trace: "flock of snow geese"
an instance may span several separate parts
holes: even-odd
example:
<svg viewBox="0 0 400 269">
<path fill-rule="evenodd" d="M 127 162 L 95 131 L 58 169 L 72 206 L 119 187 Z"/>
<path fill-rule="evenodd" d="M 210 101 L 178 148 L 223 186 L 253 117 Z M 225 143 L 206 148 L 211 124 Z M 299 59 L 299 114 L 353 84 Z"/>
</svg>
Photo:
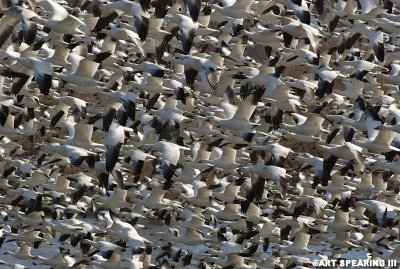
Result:
<svg viewBox="0 0 400 269">
<path fill-rule="evenodd" d="M 212 1 L 190 0 L 18 0 L 0 0 L 0 176 L 0 268 L 297 268 L 312 267 L 312 260 L 364 259 L 400 261 L 400 101 L 400 0 L 218 0 Z"/>
</svg>

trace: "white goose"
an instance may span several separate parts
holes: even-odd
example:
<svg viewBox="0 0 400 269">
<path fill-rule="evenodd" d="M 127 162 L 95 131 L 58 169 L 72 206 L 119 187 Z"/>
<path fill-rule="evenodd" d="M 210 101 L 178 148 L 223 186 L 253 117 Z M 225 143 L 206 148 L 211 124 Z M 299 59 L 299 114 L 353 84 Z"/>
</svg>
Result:
<svg viewBox="0 0 400 269">
<path fill-rule="evenodd" d="M 231 171 L 239 167 L 239 165 L 236 161 L 236 155 L 237 151 L 229 146 L 229 145 L 222 147 L 222 154 L 220 158 L 219 159 L 211 160 L 203 160 L 199 161 L 202 163 L 206 163 L 210 165 L 214 166 L 218 168 Z"/>
<path fill-rule="evenodd" d="M 126 201 L 127 191 L 127 190 L 122 189 L 119 187 L 115 187 L 112 192 L 111 196 L 105 199 L 103 197 L 99 197 L 99 199 L 94 198 L 93 200 L 95 200 L 93 202 L 97 204 L 101 207 L 103 208 L 112 210 L 114 212 L 118 213 L 120 209 L 124 208 L 128 208 L 132 206 L 131 204 Z"/>
<path fill-rule="evenodd" d="M 356 248 L 357 246 L 357 245 L 351 242 L 350 239 L 351 232 L 343 231 L 336 231 L 335 233 L 335 237 L 327 240 L 335 247 L 338 248 Z"/>
<path fill-rule="evenodd" d="M 224 119 L 219 118 L 215 116 L 211 117 L 210 122 L 216 127 L 221 127 L 229 129 L 238 132 L 251 129 L 254 125 L 255 126 L 259 125 L 250 122 L 250 118 L 256 108 L 257 103 L 258 103 L 265 91 L 265 88 L 260 88 L 249 94 L 239 105 L 236 112 L 232 118 Z"/>
<path fill-rule="evenodd" d="M 120 151 L 125 140 L 125 127 L 120 125 L 116 122 L 112 122 L 108 131 L 105 137 L 106 159 L 106 169 L 109 173 L 113 170 L 115 165 L 118 161 Z"/>
<path fill-rule="evenodd" d="M 26 67 L 32 69 L 35 77 L 35 81 L 39 88 L 41 93 L 45 95 L 49 95 L 50 88 L 52 84 L 52 82 L 53 68 L 51 63 L 44 61 L 35 57 L 20 57 L 16 58 L 16 60 Z"/>
<path fill-rule="evenodd" d="M 288 246 L 283 246 L 279 245 L 277 246 L 278 248 L 283 250 L 290 254 L 295 255 L 306 255 L 312 253 L 312 251 L 307 248 L 309 241 L 311 236 L 310 235 L 303 232 L 298 232 L 300 233 L 297 233 L 293 243 Z"/>
<path fill-rule="evenodd" d="M 162 188 L 158 187 L 153 187 L 150 192 L 146 194 L 146 193 L 142 192 L 143 198 L 143 199 L 136 198 L 134 199 L 137 204 L 145 207 L 149 209 L 157 209 L 166 208 L 168 205 L 167 199 L 163 199 L 167 191 Z"/>
<path fill-rule="evenodd" d="M 170 165 L 176 167 L 180 159 L 181 151 L 186 150 L 190 150 L 190 148 L 181 146 L 177 146 L 176 144 L 169 142 L 164 141 L 160 141 L 152 145 L 145 145 L 141 147 L 146 148 L 150 148 L 154 150 L 156 150 L 161 153 L 162 169 L 165 178 L 172 176 L 171 174 L 170 176 L 171 169 Z"/>
<path fill-rule="evenodd" d="M 81 33 L 85 34 L 89 33 L 89 29 L 87 29 L 86 25 L 83 21 L 76 17 L 68 13 L 68 11 L 61 5 L 55 2 L 47 0 L 42 0 L 37 2 L 37 5 L 41 6 L 47 10 L 51 17 L 47 20 L 37 16 L 32 18 L 31 20 L 36 21 L 45 25 L 55 32 L 73 35 L 76 33 Z M 79 30 L 79 26 L 81 26 Z"/>
<path fill-rule="evenodd" d="M 331 222 L 321 220 L 317 220 L 318 223 L 322 223 L 323 224 L 328 225 L 329 228 L 334 230 L 336 231 L 340 231 L 345 232 L 357 227 L 356 225 L 351 225 L 353 224 L 349 223 L 349 212 L 346 212 L 339 209 L 340 210 L 336 210 L 334 220 L 335 221 Z"/>
<path fill-rule="evenodd" d="M 79 61 L 79 65 L 74 73 L 62 74 L 54 73 L 52 74 L 64 81 L 78 86 L 93 87 L 97 87 L 100 85 L 104 85 L 104 83 L 97 80 L 94 76 L 99 67 L 100 63 L 111 55 L 110 51 L 88 56 L 84 58 Z"/>
<path fill-rule="evenodd" d="M 115 12 L 118 16 L 121 10 L 125 13 L 130 14 L 134 17 L 133 18 L 135 27 L 140 38 L 143 42 L 146 38 L 149 30 L 149 15 L 147 11 L 148 7 L 135 2 L 125 1 L 127 0 L 123 0 L 114 2 L 103 5 L 99 8 L 101 9 L 102 13 L 93 31 L 98 32 L 105 26 L 110 17 L 115 16 Z"/>
<path fill-rule="evenodd" d="M 210 239 L 204 237 L 200 231 L 196 230 L 193 228 L 187 228 L 189 227 L 185 228 L 185 232 L 184 235 L 177 237 L 167 237 L 164 239 L 171 241 L 183 244 L 189 246 L 195 246 L 208 242 Z"/>
<path fill-rule="evenodd" d="M 212 7 L 222 14 L 229 17 L 239 19 L 241 18 L 252 17 L 256 15 L 255 12 L 250 9 L 252 4 L 252 0 L 238 0 L 234 1 L 222 1 L 223 5 L 222 7 L 218 5 L 212 3 Z"/>
<path fill-rule="evenodd" d="M 143 237 L 139 235 L 135 228 L 130 224 L 126 222 L 124 222 L 118 219 L 115 219 L 112 225 L 108 230 L 110 234 L 110 236 L 126 241 L 128 246 L 133 247 L 145 247 L 147 243 L 148 244 L 152 244 L 152 242 Z"/>
<path fill-rule="evenodd" d="M 97 152 L 102 150 L 103 144 L 92 142 L 93 126 L 93 122 L 92 124 L 93 119 L 86 119 L 79 122 L 73 122 L 70 118 L 65 124 L 68 131 L 69 139 L 63 140 L 59 140 L 60 143 L 73 146 L 78 147 L 89 150 L 93 150 Z"/>
<path fill-rule="evenodd" d="M 391 147 L 392 142 L 396 135 L 395 131 L 389 130 L 381 130 L 375 138 L 368 139 L 367 141 L 360 141 L 354 140 L 353 143 L 357 145 L 367 149 L 370 152 L 375 153 L 382 154 L 386 153 L 390 151 L 399 151 L 399 148 L 392 146 Z"/>
<path fill-rule="evenodd" d="M 1 13 L 5 15 L 1 20 L 0 37 L 0 47 L 2 47 L 7 40 L 11 35 L 14 28 L 19 22 L 23 22 L 23 27 L 24 39 L 27 44 L 31 45 L 34 41 L 36 36 L 37 30 L 37 25 L 31 19 L 38 16 L 34 11 L 28 9 L 21 6 L 13 6 L 6 9 L 2 9 Z"/>
</svg>

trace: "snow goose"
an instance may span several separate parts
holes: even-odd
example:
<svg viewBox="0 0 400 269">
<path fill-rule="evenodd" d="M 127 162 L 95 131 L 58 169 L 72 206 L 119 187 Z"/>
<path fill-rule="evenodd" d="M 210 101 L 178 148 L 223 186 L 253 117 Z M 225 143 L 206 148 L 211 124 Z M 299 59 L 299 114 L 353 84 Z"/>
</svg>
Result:
<svg viewBox="0 0 400 269">
<path fill-rule="evenodd" d="M 0 37 L 0 47 L 2 47 L 12 33 L 14 28 L 19 22 L 23 22 L 23 34 L 24 40 L 28 45 L 32 45 L 36 37 L 37 31 L 37 27 L 36 23 L 32 22 L 31 19 L 38 16 L 35 12 L 23 7 L 19 6 L 11 6 L 6 9 L 2 9 L 0 12 L 5 15 L 1 20 Z"/>
<path fill-rule="evenodd" d="M 251 129 L 254 125 L 258 125 L 250 122 L 250 118 L 256 108 L 257 104 L 260 100 L 265 91 L 265 88 L 256 88 L 254 91 L 249 93 L 243 100 L 239 105 L 233 117 L 232 118 L 224 119 L 214 116 L 210 118 L 211 123 L 216 127 L 223 127 L 235 131 L 242 131 Z"/>
<path fill-rule="evenodd" d="M 104 103 L 103 122 L 103 129 L 107 131 L 109 127 L 108 125 L 111 123 L 112 119 L 115 115 L 122 105 L 128 117 L 133 121 L 135 120 L 136 112 L 136 103 L 135 105 L 136 100 L 139 100 L 139 95 L 133 92 L 123 91 L 114 91 L 106 92 L 104 91 L 99 93 L 100 96 L 105 99 Z"/>
<path fill-rule="evenodd" d="M 78 111 L 82 113 L 82 117 L 86 118 L 86 108 L 87 102 L 79 98 L 70 96 L 53 96 L 53 99 L 57 100 L 57 102 L 61 102 L 66 104 L 73 108 L 80 110 Z"/>
<path fill-rule="evenodd" d="M 288 246 L 282 246 L 278 245 L 278 248 L 283 250 L 290 254 L 295 255 L 306 255 L 312 253 L 312 251 L 307 248 L 309 241 L 311 236 L 310 235 L 303 232 L 298 232 L 300 233 L 297 233 L 293 242 L 293 243 Z"/>
<path fill-rule="evenodd" d="M 262 259 L 257 262 L 257 265 L 261 266 L 263 268 L 282 268 L 279 262 L 281 259 L 279 252 L 273 252 L 270 257 L 266 258 L 267 259 Z"/>
<path fill-rule="evenodd" d="M 395 132 L 399 133 L 400 129 L 400 114 L 399 105 L 397 104 L 391 104 L 388 109 L 391 116 L 392 115 L 394 118 L 394 120 L 396 124 L 392 125 L 391 125 L 388 124 L 377 127 L 381 130 L 391 130 Z"/>
<path fill-rule="evenodd" d="M 112 122 L 105 137 L 105 143 L 104 141 L 106 152 L 106 170 L 109 172 L 113 171 L 115 165 L 118 161 L 120 151 L 125 140 L 125 127 L 120 125 L 116 122 Z"/>
<path fill-rule="evenodd" d="M 191 119 L 182 114 L 184 112 L 179 109 L 165 106 L 163 108 L 155 110 L 152 110 L 151 113 L 160 117 L 161 121 L 166 121 L 170 122 L 176 126 L 174 127 L 178 127 L 180 123 L 183 123 L 191 121 Z"/>
<path fill-rule="evenodd" d="M 115 40 L 119 40 L 126 41 L 135 45 L 136 49 L 138 49 L 142 56 L 146 56 L 146 52 L 144 50 L 140 41 L 140 36 L 139 38 L 138 34 L 131 30 L 124 28 L 119 27 L 114 25 L 111 25 L 101 31 L 103 33 L 110 36 Z"/>
<path fill-rule="evenodd" d="M 11 136 L 20 133 L 20 131 L 19 130 L 14 128 L 15 116 L 11 114 L 8 114 L 8 110 L 8 108 L 5 108 L 3 105 L 1 109 L 2 111 L 0 119 L 0 134 L 6 136 Z M 7 112 L 7 113 L 3 113 L 6 112 Z"/>
<path fill-rule="evenodd" d="M 315 213 L 317 217 L 321 217 L 324 212 L 323 211 L 323 210 L 328 203 L 328 202 L 321 198 L 303 194 L 304 195 L 299 195 L 292 198 L 296 201 L 301 201 L 305 203 L 314 207 Z"/>
<path fill-rule="evenodd" d="M 121 11 L 125 13 L 133 15 L 134 24 L 141 41 L 145 40 L 149 31 L 149 18 L 150 16 L 147 11 L 149 7 L 146 2 L 137 3 L 124 0 L 119 1 L 108 3 L 104 5 L 101 5 L 100 9 L 102 13 L 96 25 L 93 30 L 96 33 L 107 27 L 108 23 L 120 15 L 121 15 Z"/>
<path fill-rule="evenodd" d="M 135 175 L 135 179 L 138 180 L 141 174 L 142 169 L 146 160 L 152 160 L 156 159 L 156 157 L 150 154 L 144 152 L 138 149 L 130 149 L 130 154 L 125 158 L 125 162 L 126 162 L 130 163 L 133 167 L 133 171 Z"/>
<path fill-rule="evenodd" d="M 99 67 L 101 62 L 111 55 L 110 51 L 97 54 L 88 56 L 80 60 L 77 68 L 75 72 L 73 73 L 62 74 L 54 73 L 53 74 L 60 79 L 68 83 L 74 84 L 78 86 L 92 87 L 101 85 L 103 83 L 94 78 L 94 76 Z"/>
<path fill-rule="evenodd" d="M 182 44 L 183 54 L 189 54 L 193 43 L 194 36 L 198 26 L 198 23 L 193 22 L 192 18 L 185 15 L 179 14 L 171 15 L 167 14 L 164 19 L 168 20 L 174 24 L 169 24 L 173 27 L 170 31 L 172 36 L 165 36 L 165 37 L 161 45 L 157 50 L 159 55 L 163 55 L 164 51 L 165 51 L 165 47 L 168 43 L 168 39 L 170 40 L 174 34 L 179 32 Z"/>
<path fill-rule="evenodd" d="M 159 186 L 152 186 L 151 190 L 141 191 L 142 197 L 142 199 L 136 198 L 134 198 L 135 203 L 137 204 L 145 207 L 152 210 L 155 209 L 168 208 L 169 202 L 171 202 L 167 199 L 164 199 L 164 197 L 170 187 L 169 181 Z"/>
<path fill-rule="evenodd" d="M 283 132 L 283 136 L 287 139 L 289 140 L 293 140 L 306 143 L 317 143 L 321 141 L 321 138 L 319 137 L 303 135 L 297 133 L 293 133 L 289 131 L 290 132 Z"/>
<path fill-rule="evenodd" d="M 375 29 L 367 25 L 361 24 L 359 24 L 354 26 L 347 29 L 345 30 L 351 33 L 358 33 L 364 35 L 368 37 L 371 48 L 373 49 L 377 58 L 380 62 L 384 61 L 385 52 L 384 43 L 384 37 L 382 31 L 379 30 L 380 28 Z"/>
<path fill-rule="evenodd" d="M 79 234 L 83 234 L 87 232 L 84 228 L 81 221 L 72 218 L 72 219 L 46 221 L 45 225 L 48 227 L 53 238 L 58 238 L 59 242 L 62 242 L 69 238 L 72 235 Z"/>
<path fill-rule="evenodd" d="M 17 219 L 25 224 L 30 226 L 33 227 L 38 227 L 44 223 L 44 212 L 42 211 L 33 211 L 25 216 L 18 214 L 16 215 Z"/>
<path fill-rule="evenodd" d="M 237 19 L 256 16 L 255 15 L 254 11 L 251 10 L 251 6 L 253 2 L 254 1 L 248 0 L 237 0 L 235 1 L 222 1 L 222 7 L 216 4 L 213 4 L 210 6 L 222 14 L 229 17 Z"/>
<path fill-rule="evenodd" d="M 209 164 L 223 170 L 233 171 L 234 169 L 239 167 L 239 165 L 236 161 L 236 155 L 237 151 L 228 145 L 222 147 L 222 154 L 220 158 L 219 159 L 211 160 L 202 160 L 199 162 Z"/>
<path fill-rule="evenodd" d="M 349 212 L 346 212 L 340 209 L 337 209 L 335 213 L 334 221 L 332 222 L 325 221 L 321 220 L 316 220 L 317 223 L 321 223 L 327 225 L 331 229 L 335 230 L 336 231 L 343 231 L 341 232 L 352 230 L 352 229 L 358 227 L 348 222 L 350 221 L 349 220 Z"/>
<path fill-rule="evenodd" d="M 111 269 L 117 267 L 115 266 L 120 266 L 122 265 L 121 261 L 122 261 L 123 252 L 119 249 L 112 251 L 105 256 L 109 259 L 103 259 L 93 262 L 91 262 L 101 268 L 107 269 Z"/>
<path fill-rule="evenodd" d="M 60 143 L 77 147 L 89 150 L 100 151 L 103 144 L 92 142 L 93 126 L 93 121 L 97 119 L 96 117 L 94 118 L 90 118 L 82 120 L 79 122 L 71 122 L 71 120 L 67 120 L 65 125 L 68 131 L 69 138 L 65 140 L 59 140 Z"/>
<path fill-rule="evenodd" d="M 400 172 L 400 159 L 399 157 L 396 161 L 392 162 L 388 162 L 384 160 L 378 160 L 370 164 L 368 165 L 370 165 L 372 169 L 378 168 L 383 169 L 387 169 L 393 173 L 397 173 L 396 174 Z M 372 184 L 372 178 L 371 180 L 371 186 Z"/>
<path fill-rule="evenodd" d="M 368 199 L 361 201 L 357 201 L 355 205 L 366 208 L 369 211 L 375 214 L 378 222 L 376 225 L 380 225 L 384 227 L 389 223 L 390 223 L 390 220 L 393 220 L 396 214 L 399 210 L 399 206 L 393 206 L 385 202 L 374 200 L 369 200 Z"/>
<path fill-rule="evenodd" d="M 321 150 L 323 152 L 329 153 L 330 155 L 340 159 L 350 160 L 354 160 L 355 161 L 359 164 L 363 164 L 364 160 L 364 157 L 362 153 L 362 148 L 350 142 L 345 142 L 345 144 L 343 145 L 335 145 L 329 146 L 321 145 L 317 145 L 317 148 Z M 336 160 L 332 163 L 336 162 Z"/>
<path fill-rule="evenodd" d="M 64 177 L 59 177 L 57 178 L 56 178 L 55 182 L 48 182 L 45 184 L 44 184 L 43 188 L 48 190 L 54 192 L 62 194 L 66 194 L 67 193 L 75 190 L 74 188 L 70 187 L 70 181 Z"/>
<path fill-rule="evenodd" d="M 260 188 L 258 187 L 264 188 L 265 180 L 265 178 L 270 179 L 272 179 L 277 186 L 278 189 L 283 196 L 285 196 L 287 191 L 287 183 L 285 182 L 285 178 L 289 176 L 286 172 L 286 169 L 276 166 L 272 165 L 256 164 L 252 166 L 244 166 L 240 167 L 241 170 L 246 171 L 247 171 L 254 174 L 258 177 L 257 182 L 261 182 L 255 184 L 256 188 Z"/>
<path fill-rule="evenodd" d="M 350 190 L 355 190 L 354 188 L 348 185 L 345 185 L 344 180 L 344 176 L 342 176 L 340 175 L 340 171 L 339 171 L 332 175 L 331 182 L 328 186 L 317 186 L 317 189 L 321 189 L 325 190 L 329 192 L 334 196 L 339 195 L 344 192 Z"/>
<path fill-rule="evenodd" d="M 0 188 L 2 190 L 6 190 L 11 188 L 9 187 L 13 187 L 9 184 L 8 183 L 8 179 L 5 179 L 3 183 L 1 183 Z"/>
<path fill-rule="evenodd" d="M 294 125 L 295 126 L 284 123 L 281 124 L 281 128 L 287 129 L 292 131 L 301 135 L 312 136 L 318 136 L 323 132 L 327 133 L 328 131 L 322 128 L 322 125 L 324 121 L 324 118 L 319 115 L 310 113 L 305 117 L 296 114 L 292 114 L 292 116 L 296 116 L 297 120 L 298 120 L 298 124 Z"/>
<path fill-rule="evenodd" d="M 282 31 L 284 38 L 284 42 L 286 46 L 289 46 L 293 38 L 302 38 L 306 37 L 310 40 L 310 44 L 314 52 L 316 52 L 319 45 L 319 40 L 322 36 L 319 29 L 287 17 L 281 17 L 281 21 L 285 24 L 283 25 L 269 25 L 270 28 L 276 31 Z"/>
<path fill-rule="evenodd" d="M 355 252 L 346 248 L 360 245 L 360 256 L 389 257 L 397 246 L 398 192 L 400 168 L 398 126 L 392 124 L 400 122 L 397 87 L 400 55 L 396 50 L 400 43 L 396 28 L 399 20 L 396 3 L 369 1 L 341 0 L 325 5 L 319 0 L 312 3 L 291 0 L 273 1 L 223 1 L 220 12 L 209 3 L 193 0 L 170 3 L 166 1 L 141 2 L 84 0 L 51 3 L 45 0 L 35 8 L 23 1 L 15 5 L 0 1 L 3 10 L 1 22 L 14 24 L 0 27 L 0 40 L 5 28 L 14 30 L 0 52 L 0 157 L 1 193 L 0 202 L 0 245 L 10 233 L 20 235 L 41 228 L 45 235 L 27 242 L 19 241 L 24 264 L 43 263 L 31 256 L 47 250 L 49 245 L 65 248 L 49 267 L 66 267 L 67 252 L 77 261 L 69 267 L 139 268 L 146 267 L 222 267 L 253 268 L 263 265 L 270 268 L 277 262 L 279 267 L 311 266 L 311 248 L 319 257 L 345 258 Z M 281 258 L 262 263 L 270 256 L 276 245 L 283 246 L 287 237 L 294 241 Z M 24 27 L 37 24 L 38 43 L 24 39 Z M 52 77 L 47 98 L 39 82 L 42 72 Z M 29 19 L 27 13 L 13 17 L 11 8 L 33 10 L 38 14 Z M 311 235 L 305 248 L 292 250 L 303 233 Z M 36 248 L 43 241 L 40 250 L 25 251 L 23 244 Z M 2 259 L 12 265 L 14 256 L 3 254 Z M 16 244 L 2 245 L 15 254 Z M 371 46 L 371 41 L 380 49 L 385 42 L 383 54 Z M 144 48 L 145 59 L 135 46 Z M 388 9 L 395 15 L 387 15 L 383 9 Z"/>
<path fill-rule="evenodd" d="M 221 68 L 214 62 L 210 59 L 205 58 L 200 56 L 191 55 L 190 57 L 186 55 L 178 54 L 176 52 L 175 56 L 178 56 L 170 61 L 173 65 L 180 64 L 184 65 L 185 69 L 185 76 L 187 85 L 191 87 L 193 86 L 196 79 L 198 73 L 204 73 L 209 84 L 213 92 L 216 90 L 216 86 L 219 80 L 219 76 L 218 73 Z"/>
<path fill-rule="evenodd" d="M 370 152 L 375 153 L 382 154 L 386 153 L 390 151 L 399 151 L 399 148 L 392 146 L 391 147 L 392 142 L 396 135 L 396 133 L 390 130 L 381 130 L 376 137 L 372 139 L 368 139 L 367 141 L 360 141 L 354 140 L 353 142 L 354 144 L 362 147 L 367 149 Z"/>
<path fill-rule="evenodd" d="M 249 226 L 260 224 L 265 222 L 264 218 L 262 215 L 262 211 L 260 207 L 253 203 L 250 203 L 250 204 L 245 214 L 246 217 L 246 221 Z"/>
<path fill-rule="evenodd" d="M 208 242 L 210 239 L 204 237 L 204 236 L 200 231 L 196 230 L 193 228 L 186 227 L 184 235 L 177 237 L 168 237 L 164 239 L 167 240 L 183 244 L 189 246 L 195 246 Z"/>
<path fill-rule="evenodd" d="M 70 51 L 79 45 L 81 44 L 77 42 L 69 44 L 64 42 L 63 42 L 57 46 L 54 47 L 54 51 L 53 55 L 49 58 L 46 59 L 46 61 L 50 62 L 53 66 L 67 68 L 65 69 L 69 70 L 72 64 L 68 61 L 68 57 L 70 53 Z"/>
<path fill-rule="evenodd" d="M 190 220 L 184 222 L 182 226 L 189 227 L 202 231 L 200 230 L 208 229 L 206 230 L 213 229 L 213 227 L 207 224 L 206 225 L 207 220 L 200 216 L 196 214 L 193 214 L 190 218 Z"/>
<path fill-rule="evenodd" d="M 156 79 L 161 78 L 170 71 L 170 70 L 160 65 L 146 61 L 145 61 L 138 64 L 134 63 L 126 63 L 123 65 L 132 68 L 137 72 L 145 72 L 156 78 L 149 77 L 147 79 L 147 83 L 153 87 L 162 86 L 162 85 L 164 81 L 160 79 Z M 133 85 L 141 87 L 141 83 L 136 83 L 132 81 L 130 84 Z M 151 89 L 148 90 L 148 92 L 152 93 Z M 161 91 L 156 91 L 157 94 Z"/>
<path fill-rule="evenodd" d="M 115 187 L 112 192 L 111 196 L 105 199 L 103 197 L 99 197 L 99 199 L 94 198 L 93 200 L 95 200 L 93 202 L 97 204 L 99 207 L 112 210 L 113 212 L 118 213 L 120 209 L 127 208 L 131 207 L 131 204 L 126 201 L 127 191 L 118 187 Z"/>
<path fill-rule="evenodd" d="M 18 259 L 25 260 L 34 258 L 36 257 L 31 254 L 31 246 L 27 245 L 27 244 L 23 242 L 19 244 L 21 245 L 20 246 L 17 251 L 13 252 L 5 252 L 4 254 L 8 255 L 12 255 L 14 257 Z"/>
<path fill-rule="evenodd" d="M 123 247 L 114 243 L 107 241 L 101 240 L 101 238 L 99 238 L 95 241 L 92 240 L 87 238 L 83 238 L 85 239 L 82 239 L 82 243 L 86 244 L 96 249 L 103 255 L 110 251 L 119 250 L 123 249 Z M 90 247 L 89 249 L 88 252 L 90 251 Z"/>
<path fill-rule="evenodd" d="M 353 78 L 350 82 L 344 81 L 345 89 L 340 91 L 338 90 L 333 89 L 333 92 L 349 98 L 352 99 L 356 100 L 363 92 L 364 84 L 365 83 L 358 78 Z"/>
<path fill-rule="evenodd" d="M 95 153 L 85 149 L 69 145 L 61 145 L 57 143 L 53 143 L 51 144 L 44 144 L 40 145 L 40 149 L 46 152 L 53 154 L 58 154 L 62 156 L 68 157 L 69 163 L 75 166 L 79 166 L 86 160 L 88 156 L 92 155 L 96 155 Z"/>
<path fill-rule="evenodd" d="M 52 64 L 44 61 L 35 57 L 20 57 L 16 58 L 16 60 L 28 68 L 29 68 L 34 71 L 35 81 L 42 94 L 47 95 L 49 94 L 50 88 L 52 84 L 52 79 L 53 69 Z"/>
<path fill-rule="evenodd" d="M 117 219 L 115 219 L 112 225 L 108 230 L 110 234 L 110 236 L 119 239 L 126 241 L 128 246 L 131 247 L 144 247 L 148 244 L 152 244 L 152 242 L 143 237 L 139 235 L 135 228 L 130 224 L 121 220 Z"/>
<path fill-rule="evenodd" d="M 223 192 L 213 192 L 212 196 L 219 200 L 223 202 L 228 203 L 232 202 L 236 200 L 242 200 L 246 199 L 237 194 L 239 193 L 240 188 L 241 184 L 243 183 L 244 177 L 243 177 L 229 183 L 225 186 Z"/>
<path fill-rule="evenodd" d="M 156 150 L 161 153 L 161 158 L 163 175 L 165 179 L 170 180 L 172 177 L 175 171 L 177 165 L 181 157 L 181 150 L 190 150 L 190 148 L 179 146 L 173 143 L 164 141 L 160 141 L 152 145 L 146 145 L 142 146 L 142 147 L 151 149 Z"/>
<path fill-rule="evenodd" d="M 64 127 L 65 122 L 66 123 L 68 115 L 68 111 L 70 107 L 70 105 L 66 104 L 63 102 L 59 102 L 54 108 L 52 111 L 52 117 L 50 123 L 50 128 L 55 129 L 53 128 L 60 127 Z"/>
<path fill-rule="evenodd" d="M 202 171 L 210 167 L 207 162 L 207 160 L 209 160 L 211 153 L 210 149 L 209 148 L 210 145 L 206 145 L 203 143 L 196 143 L 192 148 L 192 150 L 193 158 L 184 161 L 184 167 L 189 167 L 197 169 L 202 170 Z"/>
<path fill-rule="evenodd" d="M 306 49 L 300 48 L 302 49 L 295 49 L 285 48 L 280 52 L 284 54 L 284 59 L 287 62 L 295 63 L 301 65 L 318 65 L 320 60 L 320 56 L 317 55 L 317 54 Z"/>
<path fill-rule="evenodd" d="M 275 31 L 267 28 L 261 27 L 257 25 L 257 27 L 255 31 L 254 32 L 250 32 L 242 29 L 242 33 L 248 35 L 251 41 L 252 41 L 256 44 L 260 44 L 264 47 L 268 57 L 270 57 L 273 50 L 277 50 L 281 48 L 281 41 L 283 41 L 277 34 Z M 270 39 L 270 42 L 265 41 Z"/>
<path fill-rule="evenodd" d="M 269 152 L 272 154 L 272 158 L 273 158 L 272 162 L 276 164 L 281 158 L 285 159 L 288 157 L 289 153 L 294 153 L 294 151 L 289 148 L 283 146 L 278 143 L 270 143 L 272 144 L 256 145 L 248 147 L 254 152 L 261 151 Z"/>
<path fill-rule="evenodd" d="M 48 11 L 51 17 L 47 20 L 37 16 L 31 18 L 32 21 L 40 23 L 46 26 L 55 32 L 70 35 L 74 35 L 76 32 L 85 34 L 89 32 L 84 22 L 78 18 L 68 13 L 68 11 L 61 5 L 55 2 L 47 0 L 42 0 L 37 2 L 37 5 L 41 6 Z M 78 29 L 80 25 L 82 30 Z"/>
<path fill-rule="evenodd" d="M 35 245 L 36 249 L 40 243 L 47 240 L 44 238 L 44 234 L 39 231 L 26 231 L 17 234 L 13 233 L 8 233 L 7 236 L 16 240 L 21 241 L 27 243 L 36 243 Z"/>
<path fill-rule="evenodd" d="M 339 77 L 340 77 L 344 78 L 345 76 L 338 71 L 333 69 L 328 66 L 327 67 L 323 66 L 321 66 L 318 70 L 317 75 L 318 73 L 318 88 L 315 93 L 319 98 L 321 98 L 325 96 L 323 95 L 328 95 L 332 93 L 332 90 L 334 86 L 335 80 Z"/>
<path fill-rule="evenodd" d="M 311 17 L 308 5 L 304 2 L 303 1 L 299 2 L 290 0 L 286 1 L 288 2 L 290 9 L 292 9 L 297 17 L 298 17 L 301 22 L 306 24 L 310 25 L 311 21 Z"/>
<path fill-rule="evenodd" d="M 231 203 L 227 203 L 226 205 L 222 206 L 219 208 L 208 207 L 204 212 L 205 213 L 209 213 L 222 220 L 232 221 L 236 221 L 241 218 L 246 218 L 244 217 L 246 216 L 239 212 L 240 210 L 240 206 L 239 204 Z"/>
<path fill-rule="evenodd" d="M 197 189 L 197 194 L 193 196 L 189 197 L 182 193 L 180 196 L 182 199 L 196 206 L 201 207 L 207 207 L 211 205 L 212 204 L 211 201 L 212 190 L 206 187 L 202 187 Z"/>
<path fill-rule="evenodd" d="M 55 268 L 70 267 L 75 263 L 75 259 L 67 255 L 64 256 L 60 248 L 60 252 L 56 253 L 56 254 L 49 258 L 46 258 L 41 256 L 37 256 L 37 259 L 41 261 L 43 265 L 48 265 Z"/>
<path fill-rule="evenodd" d="M 343 231 L 336 231 L 335 233 L 335 237 L 327 240 L 336 248 L 355 248 L 359 246 L 355 244 L 350 241 L 350 238 L 351 232 Z"/>
</svg>

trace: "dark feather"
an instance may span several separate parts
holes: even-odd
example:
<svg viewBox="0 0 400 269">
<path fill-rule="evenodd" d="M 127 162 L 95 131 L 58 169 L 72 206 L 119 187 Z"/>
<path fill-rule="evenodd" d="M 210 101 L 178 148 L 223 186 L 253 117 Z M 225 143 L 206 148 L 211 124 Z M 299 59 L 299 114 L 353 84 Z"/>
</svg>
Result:
<svg viewBox="0 0 400 269">
<path fill-rule="evenodd" d="M 345 48 L 348 49 L 350 49 L 354 44 L 361 36 L 361 33 L 357 33 L 353 34 L 350 38 L 347 39 Z"/>
<path fill-rule="evenodd" d="M 91 30 L 95 33 L 98 33 L 109 25 L 109 23 L 110 23 L 120 15 L 116 12 L 112 12 L 106 17 L 100 17 L 95 26 L 93 30 Z"/>
<path fill-rule="evenodd" d="M 161 94 L 159 93 L 157 93 L 153 95 L 148 101 L 146 106 L 146 110 L 148 111 L 152 109 L 153 109 L 154 106 L 157 102 Z"/>
<path fill-rule="evenodd" d="M 106 155 L 106 168 L 107 172 L 112 172 L 118 160 L 119 154 L 123 144 L 122 143 L 118 143 L 111 148 L 107 148 Z"/>
<path fill-rule="evenodd" d="M 135 26 L 139 37 L 142 42 L 146 40 L 148 34 L 149 28 L 149 18 L 147 18 L 143 16 L 140 17 L 142 18 L 136 18 L 135 16 Z"/>
<path fill-rule="evenodd" d="M 188 68 L 190 69 L 186 69 L 185 67 L 185 71 L 186 83 L 189 87 L 193 87 L 194 83 L 198 73 L 198 71 L 194 69 Z"/>
<path fill-rule="evenodd" d="M 110 108 L 104 116 L 103 114 L 103 131 L 108 132 L 110 126 L 113 120 L 114 119 L 115 119 L 117 115 L 117 111 L 113 108 Z"/>
<path fill-rule="evenodd" d="M 336 156 L 332 155 L 326 159 L 324 159 L 323 164 L 322 182 L 322 186 L 327 186 L 328 184 L 328 182 L 331 178 L 330 174 L 334 167 L 338 159 Z"/>
<path fill-rule="evenodd" d="M 50 124 L 50 128 L 53 128 L 51 129 L 55 128 L 56 125 L 63 116 L 66 113 L 62 110 L 60 110 L 56 115 L 52 117 Z"/>
<path fill-rule="evenodd" d="M 174 165 L 172 164 L 166 165 L 168 164 L 163 164 L 162 168 L 163 172 L 163 175 L 166 180 L 163 186 L 164 191 L 165 190 L 168 190 L 172 185 L 172 177 L 174 176 L 176 168 L 178 168 Z"/>
<path fill-rule="evenodd" d="M 328 136 L 327 136 L 325 144 L 327 145 L 331 143 L 332 141 L 336 136 L 339 133 L 340 129 L 341 128 L 335 128 L 331 133 L 330 132 Z"/>
<path fill-rule="evenodd" d="M 329 23 L 329 31 L 332 32 L 334 31 L 337 26 L 339 22 L 340 18 L 337 14 Z"/>
</svg>

